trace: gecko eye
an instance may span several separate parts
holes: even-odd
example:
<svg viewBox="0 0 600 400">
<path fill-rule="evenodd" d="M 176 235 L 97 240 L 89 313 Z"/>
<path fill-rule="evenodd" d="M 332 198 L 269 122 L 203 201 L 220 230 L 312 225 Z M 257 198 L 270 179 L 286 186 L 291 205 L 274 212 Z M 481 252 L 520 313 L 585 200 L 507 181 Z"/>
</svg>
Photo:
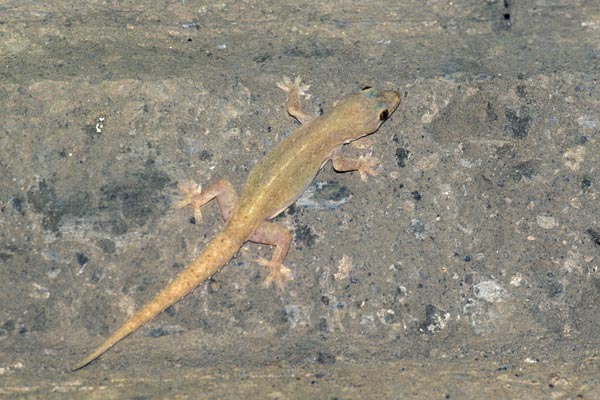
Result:
<svg viewBox="0 0 600 400">
<path fill-rule="evenodd" d="M 366 86 L 362 88 L 361 91 L 363 91 L 373 88 L 370 86 Z"/>
<path fill-rule="evenodd" d="M 383 110 L 379 115 L 379 119 L 382 121 L 386 120 L 387 119 L 389 115 L 389 111 L 386 109 L 387 110 Z"/>
</svg>

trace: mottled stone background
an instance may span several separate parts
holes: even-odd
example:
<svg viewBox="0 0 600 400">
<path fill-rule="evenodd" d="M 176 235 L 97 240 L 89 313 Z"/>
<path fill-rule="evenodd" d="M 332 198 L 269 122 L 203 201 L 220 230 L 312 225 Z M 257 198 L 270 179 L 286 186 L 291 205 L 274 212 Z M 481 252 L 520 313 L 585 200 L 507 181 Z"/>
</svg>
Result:
<svg viewBox="0 0 600 400">
<path fill-rule="evenodd" d="M 599 398 L 600 265 L 600 2 L 579 0 L 427 1 L 229 1 L 4 1 L 0 8 L 0 397 L 59 398 L 318 398 L 322 399 L 395 398 Z M 301 75 L 312 90 L 306 107 L 314 113 L 330 109 L 339 97 L 367 85 L 400 90 L 404 101 L 365 149 L 347 148 L 349 154 L 371 153 L 382 161 L 383 173 L 365 185 L 355 173 L 335 174 L 327 164 L 306 196 L 275 220 L 295 233 L 286 263 L 296 275 L 283 295 L 261 285 L 266 273 L 254 260 L 271 255 L 272 248 L 249 243 L 218 275 L 83 370 L 70 374 L 68 367 L 81 359 L 194 258 L 223 224 L 215 205 L 205 207 L 203 221 L 193 221 L 190 210 L 172 210 L 178 179 L 206 183 L 226 177 L 239 189 L 255 162 L 297 127 L 284 111 L 285 94 L 274 85 L 284 75 Z"/>
</svg>

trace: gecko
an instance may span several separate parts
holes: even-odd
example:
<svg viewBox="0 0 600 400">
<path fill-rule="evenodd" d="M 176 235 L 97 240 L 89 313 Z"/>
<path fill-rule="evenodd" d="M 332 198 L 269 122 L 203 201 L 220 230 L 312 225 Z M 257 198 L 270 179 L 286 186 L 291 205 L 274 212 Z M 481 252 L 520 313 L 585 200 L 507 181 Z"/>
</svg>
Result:
<svg viewBox="0 0 600 400">
<path fill-rule="evenodd" d="M 183 195 L 173 208 L 192 207 L 196 221 L 201 221 L 201 207 L 215 198 L 226 225 L 206 246 L 203 252 L 183 270 L 152 299 L 138 310 L 95 350 L 71 369 L 74 371 L 83 368 L 130 334 L 184 297 L 199 285 L 210 278 L 232 259 L 247 241 L 275 246 L 271 260 L 259 259 L 258 263 L 268 268 L 269 273 L 265 281 L 266 286 L 273 284 L 282 291 L 285 282 L 294 278 L 292 272 L 283 264 L 292 240 L 292 234 L 284 227 L 269 221 L 286 209 L 308 188 L 321 168 L 331 159 L 334 170 L 339 172 L 358 171 L 362 180 L 366 182 L 369 175 L 378 175 L 378 160 L 370 155 L 353 158 L 344 157 L 341 152 L 343 145 L 376 132 L 382 124 L 399 106 L 401 99 L 399 92 L 388 90 L 376 90 L 368 85 L 358 92 L 341 98 L 331 110 L 316 118 L 302 109 L 301 98 L 310 96 L 307 92 L 309 85 L 303 84 L 300 76 L 292 80 L 286 77 L 276 85 L 288 93 L 286 104 L 287 112 L 302 125 L 280 143 L 252 169 L 239 196 L 229 181 L 222 179 L 203 190 L 199 185 L 178 183 Z"/>
</svg>

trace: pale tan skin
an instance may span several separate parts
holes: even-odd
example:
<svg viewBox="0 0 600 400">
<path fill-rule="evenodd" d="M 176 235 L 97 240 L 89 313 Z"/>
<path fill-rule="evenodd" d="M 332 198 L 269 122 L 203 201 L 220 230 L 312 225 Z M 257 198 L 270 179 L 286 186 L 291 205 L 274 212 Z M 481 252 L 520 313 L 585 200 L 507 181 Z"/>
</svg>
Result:
<svg viewBox="0 0 600 400">
<path fill-rule="evenodd" d="M 121 327 L 92 353 L 72 369 L 77 370 L 87 365 L 141 326 L 184 297 L 197 286 L 208 279 L 228 263 L 246 241 L 276 246 L 271 261 L 262 259 L 258 262 L 268 267 L 270 271 L 265 284 L 274 283 L 281 289 L 286 281 L 292 279 L 291 271 L 283 265 L 292 237 L 289 231 L 281 226 L 268 221 L 292 204 L 307 188 L 325 163 L 331 159 L 336 171 L 358 171 L 365 182 L 368 175 L 376 175 L 377 160 L 369 156 L 353 159 L 341 157 L 341 146 L 375 132 L 386 119 L 395 111 L 401 101 L 399 93 L 392 91 L 379 91 L 369 88 L 342 98 L 331 111 L 317 118 L 313 118 L 301 110 L 300 98 L 308 88 L 298 78 L 293 82 L 286 78 L 278 86 L 288 92 L 287 109 L 289 114 L 304 125 L 283 141 L 252 170 L 239 197 L 228 180 L 220 180 L 203 191 L 197 185 L 179 185 L 186 195 L 175 207 L 192 206 L 197 220 L 201 218 L 200 208 L 215 197 L 227 224 L 206 247 L 203 253 L 184 269 L 175 279 L 124 323 Z"/>
</svg>

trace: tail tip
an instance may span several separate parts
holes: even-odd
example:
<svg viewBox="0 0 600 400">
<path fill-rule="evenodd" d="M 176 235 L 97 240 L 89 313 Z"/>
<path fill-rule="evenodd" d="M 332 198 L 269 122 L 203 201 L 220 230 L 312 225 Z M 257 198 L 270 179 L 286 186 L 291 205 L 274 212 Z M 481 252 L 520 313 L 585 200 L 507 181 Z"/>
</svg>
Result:
<svg viewBox="0 0 600 400">
<path fill-rule="evenodd" d="M 88 357 L 86 358 L 80 362 L 69 368 L 71 372 L 74 372 L 79 370 L 85 367 L 93 361 L 96 357 Z"/>
</svg>

